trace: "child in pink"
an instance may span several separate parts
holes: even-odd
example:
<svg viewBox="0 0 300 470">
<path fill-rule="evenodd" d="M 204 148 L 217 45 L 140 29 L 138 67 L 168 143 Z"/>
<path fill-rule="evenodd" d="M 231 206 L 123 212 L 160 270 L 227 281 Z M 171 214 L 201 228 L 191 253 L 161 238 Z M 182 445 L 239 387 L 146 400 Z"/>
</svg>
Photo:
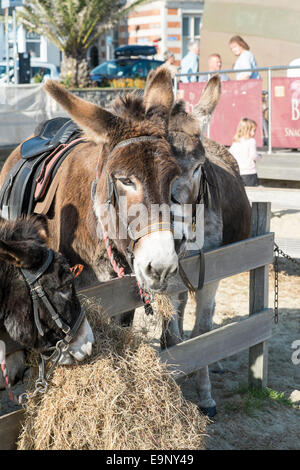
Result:
<svg viewBox="0 0 300 470">
<path fill-rule="evenodd" d="M 241 176 L 244 182 L 245 186 L 258 186 L 258 180 L 256 166 L 256 161 L 262 157 L 257 153 L 255 137 L 257 125 L 255 121 L 247 118 L 242 118 L 238 125 L 236 133 L 233 139 L 233 142 L 229 150 L 237 161 L 240 171 Z"/>
</svg>

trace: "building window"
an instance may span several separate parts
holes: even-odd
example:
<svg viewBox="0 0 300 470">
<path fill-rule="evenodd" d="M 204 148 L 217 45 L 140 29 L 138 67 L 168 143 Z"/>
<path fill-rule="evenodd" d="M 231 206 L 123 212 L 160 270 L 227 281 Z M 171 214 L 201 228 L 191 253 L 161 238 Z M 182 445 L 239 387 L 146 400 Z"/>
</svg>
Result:
<svg viewBox="0 0 300 470">
<path fill-rule="evenodd" d="M 188 51 L 188 45 L 190 41 L 200 40 L 200 33 L 202 21 L 202 15 L 183 15 L 182 20 L 182 58 L 186 55 Z"/>
<path fill-rule="evenodd" d="M 31 54 L 31 58 L 35 57 L 39 58 L 40 57 L 41 41 L 40 35 L 39 35 L 35 33 L 26 31 L 26 52 Z"/>
</svg>

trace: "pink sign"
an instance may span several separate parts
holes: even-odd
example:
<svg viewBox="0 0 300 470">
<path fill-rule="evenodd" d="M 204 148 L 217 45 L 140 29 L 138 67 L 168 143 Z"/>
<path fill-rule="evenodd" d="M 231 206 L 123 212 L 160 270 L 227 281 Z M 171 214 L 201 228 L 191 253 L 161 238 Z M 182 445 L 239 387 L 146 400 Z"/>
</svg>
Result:
<svg viewBox="0 0 300 470">
<path fill-rule="evenodd" d="M 241 81 L 231 80 L 221 83 L 222 90 L 219 102 L 215 110 L 211 121 L 209 134 L 210 138 L 224 145 L 230 146 L 238 124 L 241 118 L 246 117 L 254 120 L 257 124 L 257 131 L 255 137 L 258 146 L 262 146 L 263 141 L 262 124 L 262 80 L 250 79 Z M 189 83 L 179 83 L 178 98 L 187 102 L 187 108 L 190 112 L 197 103 L 198 103 L 206 83 L 198 82 L 193 82 Z"/>
<path fill-rule="evenodd" d="M 282 148 L 300 148 L 300 78 L 276 78 L 278 77 L 272 79 L 272 146 Z"/>
</svg>

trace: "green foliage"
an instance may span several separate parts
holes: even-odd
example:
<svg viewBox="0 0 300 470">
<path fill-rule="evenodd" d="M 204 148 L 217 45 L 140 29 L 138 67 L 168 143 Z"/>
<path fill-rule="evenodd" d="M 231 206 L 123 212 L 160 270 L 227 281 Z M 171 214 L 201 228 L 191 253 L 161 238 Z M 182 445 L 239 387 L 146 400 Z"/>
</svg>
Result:
<svg viewBox="0 0 300 470">
<path fill-rule="evenodd" d="M 86 57 L 87 50 L 105 31 L 109 30 L 125 15 L 136 6 L 145 0 L 133 0 L 129 7 L 121 0 L 26 0 L 24 6 L 18 13 L 18 20 L 21 21 L 27 30 L 34 32 L 47 37 L 49 41 L 58 47 L 64 54 L 63 64 L 69 59 L 74 60 L 73 71 L 73 78 L 71 82 L 64 74 L 68 72 L 67 67 L 62 67 L 66 72 L 61 74 L 61 78 L 66 82 L 66 86 L 86 86 L 89 81 L 88 69 L 81 66 Z"/>
<path fill-rule="evenodd" d="M 277 403 L 286 406 L 293 408 L 298 408 L 290 399 L 285 396 L 284 392 L 279 392 L 267 387 L 260 389 L 252 387 L 248 387 L 248 385 L 241 385 L 233 391 L 233 395 L 240 395 L 242 400 L 236 400 L 234 397 L 232 401 L 226 403 L 224 408 L 227 413 L 240 412 L 242 411 L 251 417 L 255 416 L 255 411 L 264 409 L 266 406 Z"/>
<path fill-rule="evenodd" d="M 60 80 L 61 84 L 66 88 L 68 89 L 72 87 L 72 75 L 69 73 L 67 73 L 64 78 Z"/>
<path fill-rule="evenodd" d="M 95 41 L 100 36 L 107 30 L 111 29 L 115 23 L 133 8 L 145 0 L 136 0 L 131 3 L 129 7 L 119 0 L 27 0 L 23 8 L 18 14 L 18 18 L 25 26 L 29 30 L 45 36 L 62 51 L 68 56 L 76 58 L 84 56 L 87 50 Z"/>
<path fill-rule="evenodd" d="M 33 77 L 33 83 L 41 83 L 43 80 L 43 78 L 41 74 L 40 73 L 36 73 Z"/>
</svg>

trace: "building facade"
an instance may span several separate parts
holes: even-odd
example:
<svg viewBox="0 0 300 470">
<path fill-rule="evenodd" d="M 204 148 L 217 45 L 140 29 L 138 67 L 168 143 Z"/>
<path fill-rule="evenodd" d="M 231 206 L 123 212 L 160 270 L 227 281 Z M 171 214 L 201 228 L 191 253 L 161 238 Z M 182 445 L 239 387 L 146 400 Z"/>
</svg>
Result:
<svg viewBox="0 0 300 470">
<path fill-rule="evenodd" d="M 46 37 L 27 31 L 22 25 L 18 25 L 16 33 L 17 51 L 21 53 L 26 52 L 30 52 L 32 58 L 37 61 L 53 63 L 54 65 L 59 66 L 61 59 L 61 54 L 57 47 L 50 43 Z M 0 61 L 5 61 L 6 51 L 5 25 L 4 20 L 0 22 Z M 9 44 L 9 57 L 13 59 L 14 36 L 12 16 L 9 16 L 9 32 L 8 36 Z M 0 18 L 4 18 L 4 11 L 0 9 Z"/>
<path fill-rule="evenodd" d="M 162 0 L 144 3 L 128 14 L 128 44 L 156 44 L 159 58 L 163 58 L 165 52 L 170 51 L 174 53 L 176 61 L 176 65 L 179 65 L 182 58 L 188 52 L 188 44 L 190 40 L 199 40 L 202 22 L 204 2 L 191 0 L 185 1 Z"/>
<path fill-rule="evenodd" d="M 158 53 L 157 57 L 162 59 L 165 52 L 170 50 L 174 53 L 177 65 L 179 65 L 182 57 L 187 53 L 187 47 L 190 40 L 200 39 L 200 35 L 204 5 L 204 1 L 196 1 L 192 0 L 186 1 L 161 0 L 146 2 L 132 10 L 127 17 L 121 20 L 117 26 L 98 39 L 88 52 L 88 58 L 91 69 L 106 59 L 113 59 L 113 52 L 116 47 L 128 44 L 156 44 Z M 61 58 L 61 52 L 44 37 L 33 33 L 27 32 L 23 26 L 17 26 L 17 40 L 18 52 L 30 52 L 32 57 L 43 62 L 49 62 L 59 66 Z M 5 31 L 4 22 L 0 22 L 0 61 L 5 59 Z M 13 48 L 13 36 L 12 19 L 10 19 L 9 34 L 10 55 L 12 58 Z"/>
<path fill-rule="evenodd" d="M 157 58 L 162 59 L 166 51 L 170 51 L 174 53 L 176 61 L 176 65 L 179 65 L 182 58 L 187 52 L 189 40 L 199 40 L 202 23 L 202 18 L 204 5 L 204 1 L 196 1 L 192 0 L 186 1 L 160 0 L 158 1 L 148 1 L 137 7 L 128 14 L 128 16 L 120 21 L 117 27 L 103 35 L 89 51 L 88 55 L 91 66 L 95 66 L 104 60 L 113 59 L 113 50 L 117 47 L 128 44 L 149 45 L 157 45 Z"/>
</svg>

